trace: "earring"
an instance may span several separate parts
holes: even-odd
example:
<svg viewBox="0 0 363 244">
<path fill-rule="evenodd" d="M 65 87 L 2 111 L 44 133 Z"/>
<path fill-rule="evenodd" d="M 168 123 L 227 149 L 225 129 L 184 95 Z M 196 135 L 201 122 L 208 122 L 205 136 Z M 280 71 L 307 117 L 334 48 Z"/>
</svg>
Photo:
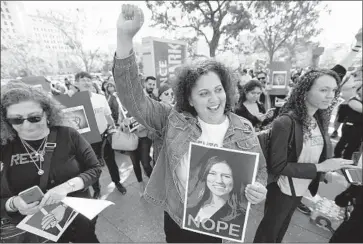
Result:
<svg viewBox="0 0 363 244">
<path fill-rule="evenodd" d="M 200 191 L 198 195 L 198 199 L 202 197 L 203 196 L 205 191 L 205 187 L 203 187 L 201 191 Z"/>
</svg>

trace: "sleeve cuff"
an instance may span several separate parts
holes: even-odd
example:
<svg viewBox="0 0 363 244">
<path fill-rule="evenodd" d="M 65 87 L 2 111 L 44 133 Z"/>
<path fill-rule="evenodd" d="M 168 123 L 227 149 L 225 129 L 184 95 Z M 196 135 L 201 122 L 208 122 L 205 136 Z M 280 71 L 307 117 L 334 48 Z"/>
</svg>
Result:
<svg viewBox="0 0 363 244">
<path fill-rule="evenodd" d="M 128 56 L 123 58 L 118 58 L 115 51 L 114 58 L 114 66 L 118 68 L 129 68 L 134 63 L 136 63 L 136 59 L 135 52 L 131 52 L 133 53 Z"/>
</svg>

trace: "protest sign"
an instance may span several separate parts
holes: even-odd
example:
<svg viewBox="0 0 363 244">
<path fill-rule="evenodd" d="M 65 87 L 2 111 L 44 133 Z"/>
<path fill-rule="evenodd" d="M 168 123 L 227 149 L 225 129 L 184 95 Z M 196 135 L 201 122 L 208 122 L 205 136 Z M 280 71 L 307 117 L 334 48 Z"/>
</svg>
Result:
<svg viewBox="0 0 363 244">
<path fill-rule="evenodd" d="M 191 143 L 189 149 L 189 159 L 184 206 L 183 224 L 183 228 L 191 231 L 233 241 L 244 242 L 250 208 L 250 204 L 245 196 L 245 187 L 249 184 L 254 183 L 257 171 L 259 157 L 258 153 L 247 152 L 215 147 L 205 146 L 201 144 Z"/>
<path fill-rule="evenodd" d="M 71 98 L 67 95 L 62 95 L 54 96 L 58 101 L 66 107 L 63 111 L 74 123 L 78 131 L 90 144 L 101 141 L 101 137 L 98 128 L 97 123 L 95 118 L 95 114 L 91 102 L 89 92 L 85 91 L 86 92 L 81 92 L 75 93 Z"/>
<path fill-rule="evenodd" d="M 29 77 L 25 77 L 21 79 L 21 81 L 29 85 L 36 87 L 40 87 L 44 89 L 45 91 L 50 92 L 51 90 L 51 82 L 48 80 L 43 76 L 33 76 Z"/>
<path fill-rule="evenodd" d="M 268 91 L 269 95 L 287 95 L 288 93 L 288 88 L 290 80 L 290 77 L 291 63 L 283 62 L 273 62 L 268 65 L 268 73 L 269 71 L 266 87 L 267 92 Z"/>
<path fill-rule="evenodd" d="M 164 39 L 151 37 L 147 37 L 142 39 L 143 49 L 143 62 L 144 72 L 145 76 L 154 76 L 157 80 L 157 84 L 158 88 L 164 84 L 169 84 L 174 77 L 176 73 L 177 68 L 181 66 L 184 62 L 186 58 L 187 43 L 181 41 Z"/>
</svg>

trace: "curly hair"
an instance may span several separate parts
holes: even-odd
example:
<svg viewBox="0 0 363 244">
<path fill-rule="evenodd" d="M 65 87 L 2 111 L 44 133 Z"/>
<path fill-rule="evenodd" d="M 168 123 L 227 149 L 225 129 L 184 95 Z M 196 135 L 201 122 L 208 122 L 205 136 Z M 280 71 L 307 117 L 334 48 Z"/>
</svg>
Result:
<svg viewBox="0 0 363 244">
<path fill-rule="evenodd" d="M 240 90 L 241 91 L 241 95 L 238 104 L 240 105 L 247 100 L 246 96 L 248 92 L 252 91 L 253 90 L 257 87 L 261 89 L 262 92 L 263 87 L 261 83 L 257 80 L 250 80 L 250 81 L 243 85 Z"/>
<path fill-rule="evenodd" d="M 48 126 L 50 127 L 63 125 L 64 126 L 73 126 L 73 125 L 70 119 L 66 117 L 62 111 L 63 107 L 58 101 L 53 98 L 45 91 L 41 89 L 33 87 L 24 83 L 16 82 L 18 83 L 9 83 L 2 87 L 1 94 L 0 116 L 1 128 L 1 145 L 5 145 L 16 138 L 17 132 L 13 128 L 7 121 L 7 108 L 12 105 L 25 101 L 33 101 L 39 103 L 43 109 L 46 114 L 47 120 L 49 121 Z"/>
<path fill-rule="evenodd" d="M 188 64 L 182 67 L 179 71 L 173 83 L 174 92 L 175 98 L 176 103 L 175 108 L 178 112 L 188 112 L 195 116 L 197 115 L 195 108 L 190 105 L 189 100 L 192 90 L 195 86 L 199 78 L 209 72 L 213 72 L 217 74 L 221 81 L 223 87 L 226 94 L 226 104 L 224 112 L 232 111 L 234 106 L 235 85 L 234 79 L 230 70 L 223 64 L 212 59 L 197 62 L 193 64 Z"/>
<path fill-rule="evenodd" d="M 226 203 L 230 206 L 230 210 L 225 217 L 222 218 L 222 220 L 227 221 L 234 219 L 241 214 L 246 212 L 241 201 L 242 197 L 244 193 L 244 187 L 242 187 L 243 184 L 240 179 L 238 175 L 238 171 L 233 169 L 226 159 L 219 156 L 214 156 L 209 158 L 207 162 L 203 168 L 199 173 L 199 177 L 203 182 L 207 182 L 207 177 L 209 173 L 212 166 L 218 163 L 223 163 L 227 164 L 230 168 L 232 172 L 233 182 L 233 188 L 230 194 L 230 197 Z M 202 197 L 198 204 L 198 207 L 202 207 L 206 202 L 209 202 L 212 197 L 210 190 L 205 190 Z"/>
<path fill-rule="evenodd" d="M 311 88 L 317 79 L 323 76 L 331 76 L 336 80 L 338 87 L 331 105 L 326 109 L 318 109 L 316 113 L 317 119 L 323 127 L 323 133 L 327 133 L 330 121 L 332 111 L 337 103 L 340 92 L 340 85 L 341 79 L 335 71 L 326 69 L 314 69 L 307 72 L 300 77 L 291 94 L 287 101 L 283 106 L 280 111 L 280 115 L 292 111 L 296 114 L 299 121 L 303 126 L 303 132 L 305 137 L 311 137 L 311 132 L 309 126 L 311 121 L 307 113 L 307 108 L 305 104 L 305 100 L 308 92 Z"/>
</svg>

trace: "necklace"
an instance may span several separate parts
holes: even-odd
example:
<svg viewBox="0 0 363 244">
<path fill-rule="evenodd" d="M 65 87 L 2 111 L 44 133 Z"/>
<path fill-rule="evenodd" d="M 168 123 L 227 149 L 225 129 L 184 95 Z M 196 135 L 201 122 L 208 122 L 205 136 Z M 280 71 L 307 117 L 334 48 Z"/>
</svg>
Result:
<svg viewBox="0 0 363 244">
<path fill-rule="evenodd" d="M 36 157 L 38 157 L 43 163 L 44 159 L 45 152 L 45 148 L 44 146 L 43 150 L 40 150 L 47 141 L 47 137 L 45 137 L 42 142 L 38 149 L 39 150 L 35 150 L 30 144 L 23 140 L 23 143 L 35 153 Z"/>
<path fill-rule="evenodd" d="M 46 136 L 43 140 L 43 141 L 38 150 L 36 151 L 25 141 L 20 138 L 21 141 L 29 156 L 32 161 L 36 167 L 38 171 L 38 175 L 42 175 L 44 174 L 44 170 L 42 168 L 42 162 L 44 161 L 44 157 L 45 146 L 43 148 L 42 152 L 40 154 L 40 149 L 41 149 L 43 145 L 45 145 L 46 141 L 47 141 L 47 137 Z M 30 150 L 32 150 L 39 159 L 39 167 L 29 152 L 27 145 L 29 146 Z"/>
</svg>

